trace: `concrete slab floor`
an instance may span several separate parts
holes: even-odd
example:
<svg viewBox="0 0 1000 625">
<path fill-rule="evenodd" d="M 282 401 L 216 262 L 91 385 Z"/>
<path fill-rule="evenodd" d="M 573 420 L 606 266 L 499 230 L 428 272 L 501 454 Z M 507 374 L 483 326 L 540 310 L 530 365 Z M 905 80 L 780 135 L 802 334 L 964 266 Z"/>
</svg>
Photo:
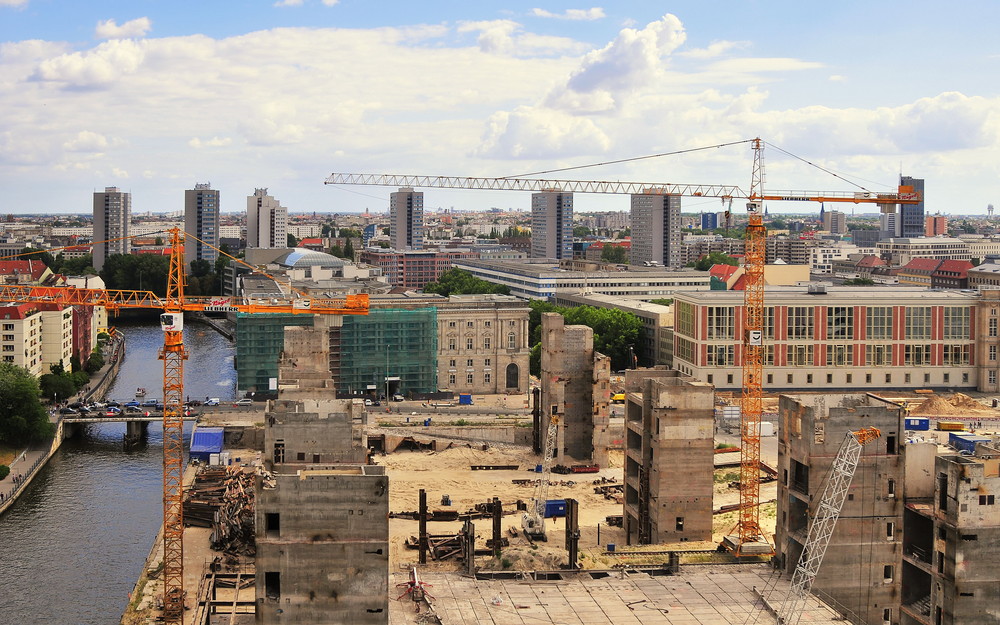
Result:
<svg viewBox="0 0 1000 625">
<path fill-rule="evenodd" d="M 421 573 L 421 580 L 431 585 L 427 590 L 434 597 L 431 601 L 442 625 L 743 625 L 750 610 L 758 610 L 753 589 L 775 588 L 771 601 L 779 605 L 788 588 L 788 578 L 778 578 L 767 564 L 688 566 L 678 575 L 653 577 L 639 573 L 595 579 L 589 575 L 564 574 L 566 579 L 559 581 L 499 580 L 475 580 L 456 573 L 432 572 Z M 423 607 L 418 614 L 415 602 L 406 597 L 399 601 L 390 601 L 389 625 L 430 623 Z M 839 616 L 812 596 L 807 602 L 800 623 L 821 624 L 841 623 Z M 391 574 L 390 587 L 409 580 L 409 572 L 398 571 Z M 758 623 L 774 622 L 769 613 L 761 612 Z"/>
</svg>

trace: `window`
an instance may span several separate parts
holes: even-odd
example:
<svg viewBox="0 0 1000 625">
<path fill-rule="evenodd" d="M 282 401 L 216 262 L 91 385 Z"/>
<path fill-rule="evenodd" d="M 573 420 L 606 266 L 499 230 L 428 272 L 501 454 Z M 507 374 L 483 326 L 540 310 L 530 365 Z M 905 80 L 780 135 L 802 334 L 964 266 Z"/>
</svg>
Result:
<svg viewBox="0 0 1000 625">
<path fill-rule="evenodd" d="M 810 344 L 808 345 L 788 345 L 786 354 L 787 358 L 787 364 L 790 366 L 812 366 L 814 362 L 814 345 Z"/>
<path fill-rule="evenodd" d="M 943 382 L 946 384 L 950 383 L 950 373 L 944 373 L 943 376 Z"/>
<path fill-rule="evenodd" d="M 677 334 L 690 337 L 694 336 L 694 328 L 695 310 L 694 305 L 686 302 L 677 302 L 676 309 L 675 325 Z"/>
<path fill-rule="evenodd" d="M 466 343 L 466 350 L 470 350 L 474 349 L 474 339 L 470 337 L 471 338 L 467 338 Z"/>
<path fill-rule="evenodd" d="M 892 339 L 892 307 L 868 307 L 866 313 L 866 335 L 867 339 Z"/>
<path fill-rule="evenodd" d="M 886 522 L 886 538 L 890 540 L 894 538 L 894 522 Z M 892 577 L 891 574 L 884 577 L 890 578 Z"/>
<path fill-rule="evenodd" d="M 865 378 L 865 380 L 866 384 L 870 384 L 872 381 L 872 374 L 870 373 L 866 373 Z"/>
<path fill-rule="evenodd" d="M 280 535 L 280 513 L 265 513 L 265 532 L 276 536 Z"/>
<path fill-rule="evenodd" d="M 491 384 L 492 381 L 492 377 L 490 372 L 485 372 L 484 375 L 484 383 L 487 384 Z"/>
<path fill-rule="evenodd" d="M 676 517 L 675 524 L 675 529 L 679 532 L 684 530 L 684 518 L 682 517 Z"/>
<path fill-rule="evenodd" d="M 733 383 L 733 374 L 727 374 L 727 384 L 732 385 Z"/>
<path fill-rule="evenodd" d="M 827 374 L 826 376 L 826 380 L 827 384 L 832 384 L 833 382 L 833 375 L 831 374 Z"/>
<path fill-rule="evenodd" d="M 904 383 L 906 384 L 910 384 L 911 382 L 911 374 L 909 373 L 905 373 L 904 376 Z"/>
<path fill-rule="evenodd" d="M 883 621 L 886 622 L 891 622 L 891 609 L 889 608 L 884 608 L 883 611 Z M 891 581 L 891 577 L 887 578 L 886 579 Z M 891 565 L 889 568 L 891 569 Z"/>
<path fill-rule="evenodd" d="M 979 495 L 979 505 L 995 505 L 995 495 L 991 494 L 987 495 Z"/>
<path fill-rule="evenodd" d="M 448 324 L 450 328 L 455 328 L 456 326 L 456 322 L 454 321 L 450 321 L 449 324 Z"/>
<path fill-rule="evenodd" d="M 456 383 L 456 375 L 453 373 L 449 375 L 449 385 L 454 386 Z"/>
<path fill-rule="evenodd" d="M 449 362 L 449 366 L 452 368 L 456 367 L 456 360 L 454 359 L 450 359 Z"/>
<path fill-rule="evenodd" d="M 451 350 L 456 350 L 457 348 L 456 343 L 456 339 L 454 338 L 449 338 L 448 343 L 448 349 Z"/>
<path fill-rule="evenodd" d="M 765 382 L 769 385 L 772 385 L 773 383 L 773 374 L 767 374 L 766 378 L 767 382 Z"/>
<path fill-rule="evenodd" d="M 998 322 L 997 318 L 990 318 L 988 328 L 988 337 L 998 337 Z"/>
<path fill-rule="evenodd" d="M 852 338 L 853 330 L 853 307 L 841 306 L 832 306 L 827 308 L 827 339 L 847 339 Z"/>
<path fill-rule="evenodd" d="M 807 374 L 806 384 L 812 384 L 813 382 L 813 374 L 809 373 L 811 374 Z"/>
<path fill-rule="evenodd" d="M 885 373 L 885 382 L 887 383 L 891 383 L 892 379 L 892 378 L 891 374 L 887 373 L 886 375 Z"/>
<path fill-rule="evenodd" d="M 707 309 L 707 339 L 732 339 L 734 336 L 734 313 L 732 307 L 723 307 L 709 306 Z"/>
<path fill-rule="evenodd" d="M 511 332 L 507 335 L 507 349 L 517 349 L 517 339 L 515 333 Z"/>
<path fill-rule="evenodd" d="M 943 339 L 964 339 L 966 340 L 970 338 L 970 308 L 966 307 L 944 307 L 944 318 Z"/>
<path fill-rule="evenodd" d="M 853 375 L 849 373 L 847 374 L 846 375 L 846 382 L 847 384 L 851 384 L 853 380 Z"/>
<path fill-rule="evenodd" d="M 470 328 L 474 327 L 474 322 L 472 321 L 467 321 L 467 327 Z"/>
<path fill-rule="evenodd" d="M 850 344 L 846 345 L 828 345 L 826 353 L 826 362 L 827 366 L 850 366 L 853 362 L 853 345 Z"/>
<path fill-rule="evenodd" d="M 786 384 L 793 384 L 793 374 L 787 374 L 786 379 Z"/>
<path fill-rule="evenodd" d="M 483 348 L 487 350 L 491 349 L 491 338 L 489 337 L 484 337 L 483 342 Z"/>
<path fill-rule="evenodd" d="M 733 366 L 735 357 L 735 347 L 732 343 L 728 345 L 713 345 L 708 347 L 711 364 L 719 366 Z"/>
<path fill-rule="evenodd" d="M 908 344 L 904 346 L 904 365 L 911 366 L 917 366 L 930 364 L 931 349 L 931 345 L 912 345 Z"/>
<path fill-rule="evenodd" d="M 997 359 L 998 350 L 998 346 L 992 344 L 989 348 L 989 362 L 995 362 Z"/>
<path fill-rule="evenodd" d="M 996 384 L 997 378 L 997 374 L 996 370 L 989 370 L 988 373 L 988 383 L 991 384 Z"/>
<path fill-rule="evenodd" d="M 969 345 L 959 345 L 945 344 L 943 347 L 943 364 L 948 365 L 964 365 L 968 366 L 971 362 L 971 349 Z"/>
<path fill-rule="evenodd" d="M 895 479 L 888 479 L 887 484 L 887 495 L 890 499 L 895 497 Z"/>
<path fill-rule="evenodd" d="M 2 330 L 5 331 L 13 331 L 14 329 L 14 324 L 10 324 L 6 323 L 2 325 Z"/>
<path fill-rule="evenodd" d="M 814 323 L 812 307 L 788 307 L 788 339 L 813 339 L 813 325 Z"/>
<path fill-rule="evenodd" d="M 265 594 L 268 599 L 275 600 L 279 600 L 281 595 L 280 586 L 280 572 L 275 572 L 269 571 L 264 573 L 265 585 Z"/>
<path fill-rule="evenodd" d="M 485 320 L 484 325 L 487 328 L 491 328 L 492 326 L 492 322 L 490 321 L 486 321 Z"/>
<path fill-rule="evenodd" d="M 710 375 L 707 375 L 707 383 L 712 384 L 714 383 L 714 377 L 712 374 L 708 374 Z"/>
<path fill-rule="evenodd" d="M 486 358 L 485 360 L 484 358 L 484 367 L 491 367 L 491 360 L 490 358 Z"/>
<path fill-rule="evenodd" d="M 474 366 L 474 360 L 472 359 L 467 359 L 466 364 L 467 367 L 470 368 Z"/>
<path fill-rule="evenodd" d="M 13 341 L 14 339 L 14 335 L 12 334 L 7 334 L 3 335 L 3 340 L 6 341 Z"/>
<path fill-rule="evenodd" d="M 472 373 L 468 373 L 466 379 L 466 383 L 470 385 L 474 383 L 474 374 Z"/>
<path fill-rule="evenodd" d="M 907 340 L 927 340 L 931 339 L 931 307 L 927 306 L 915 306 L 906 308 L 906 324 L 905 328 Z"/>
</svg>

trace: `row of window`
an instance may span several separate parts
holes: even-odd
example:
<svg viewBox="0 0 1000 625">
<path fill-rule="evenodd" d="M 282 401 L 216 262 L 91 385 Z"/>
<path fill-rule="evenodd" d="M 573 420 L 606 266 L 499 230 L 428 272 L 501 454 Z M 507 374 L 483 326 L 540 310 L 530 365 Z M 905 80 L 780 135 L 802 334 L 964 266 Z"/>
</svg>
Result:
<svg viewBox="0 0 1000 625">
<path fill-rule="evenodd" d="M 817 310 L 824 310 L 826 317 L 826 337 L 830 339 L 856 339 L 855 306 L 788 306 L 785 328 L 789 339 L 811 340 L 817 338 Z M 706 334 L 708 339 L 735 339 L 735 313 L 737 306 L 706 306 L 707 315 Z M 894 306 L 872 306 L 865 308 L 865 327 L 867 339 L 892 339 L 894 332 Z M 928 340 L 932 338 L 932 306 L 912 306 L 905 309 L 904 328 L 905 337 L 910 340 Z M 971 307 L 944 307 L 943 338 L 962 340 L 971 338 Z M 690 303 L 680 302 L 677 307 L 676 329 L 678 334 L 695 337 L 695 321 L 696 307 Z M 765 338 L 775 338 L 774 307 L 767 307 L 762 322 Z M 989 320 L 988 333 L 992 338 L 998 336 L 998 321 L 994 318 Z"/>
<path fill-rule="evenodd" d="M 472 371 L 466 374 L 466 385 L 475 385 L 475 375 Z M 483 372 L 483 383 L 487 385 L 492 383 L 492 372 Z M 457 374 L 453 373 L 449 373 L 449 386 L 455 387 L 457 381 Z"/>
<path fill-rule="evenodd" d="M 943 344 L 942 362 L 932 363 L 932 344 L 916 344 L 903 346 L 903 366 L 918 366 L 934 364 L 958 366 L 970 366 L 972 361 L 972 346 L 968 344 Z M 791 344 L 783 346 L 787 366 L 815 366 L 815 344 Z M 855 345 L 851 344 L 829 344 L 826 349 L 825 366 L 853 366 Z M 870 344 L 864 346 L 865 352 L 864 366 L 892 366 L 892 344 Z M 736 366 L 735 344 L 708 345 L 708 365 L 717 366 Z M 678 336 L 676 344 L 675 358 L 694 363 L 696 343 Z M 775 344 L 763 345 L 763 363 L 767 366 L 775 366 Z M 997 361 L 997 346 L 990 346 L 990 361 Z"/>
<path fill-rule="evenodd" d="M 791 374 L 786 374 L 785 385 L 795 385 L 803 383 L 802 375 Z M 814 384 L 818 374 L 806 373 L 804 376 L 804 384 Z M 914 384 L 913 374 L 904 372 L 902 384 Z M 842 381 L 846 385 L 854 384 L 854 374 L 848 372 Z M 934 384 L 931 373 L 923 373 L 922 384 Z M 876 375 L 872 373 L 865 373 L 864 378 L 865 384 L 872 384 Z M 884 384 L 893 384 L 893 373 L 884 373 Z M 766 386 L 774 385 L 775 374 L 766 374 Z M 834 374 L 828 372 L 825 376 L 825 384 L 834 384 Z M 941 384 L 951 384 L 950 373 L 943 373 Z M 726 374 L 726 385 L 733 385 L 735 378 L 734 374 Z M 969 384 L 969 373 L 963 372 L 961 376 L 962 384 Z M 708 374 L 705 381 L 710 384 L 715 384 L 715 374 Z M 995 383 L 997 371 L 989 371 L 991 382 Z M 897 383 L 900 378 L 896 377 Z"/>
<path fill-rule="evenodd" d="M 507 335 L 506 349 L 518 349 L 518 343 L 516 333 L 512 332 Z M 448 340 L 448 350 L 454 351 L 458 349 L 458 339 L 451 337 Z M 466 337 L 465 350 L 475 350 L 475 339 L 472 337 Z M 484 337 L 482 348 L 486 350 L 492 349 L 492 342 L 491 337 Z"/>
</svg>

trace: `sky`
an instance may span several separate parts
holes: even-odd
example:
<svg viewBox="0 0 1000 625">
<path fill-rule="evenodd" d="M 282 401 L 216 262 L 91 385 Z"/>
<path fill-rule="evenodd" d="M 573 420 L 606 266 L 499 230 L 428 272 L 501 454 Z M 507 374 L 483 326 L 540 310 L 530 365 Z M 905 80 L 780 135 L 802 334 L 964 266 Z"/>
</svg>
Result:
<svg viewBox="0 0 1000 625">
<path fill-rule="evenodd" d="M 132 193 L 133 214 L 182 210 L 184 190 L 206 182 L 220 190 L 222 211 L 245 210 L 247 196 L 263 186 L 292 212 L 387 211 L 389 187 L 323 185 L 332 172 L 503 177 L 673 152 L 680 154 L 541 175 L 566 179 L 738 185 L 749 190 L 753 160 L 749 139 L 764 139 L 765 190 L 894 191 L 900 174 L 926 179 L 926 213 L 982 214 L 1000 199 L 1000 40 L 994 35 L 1000 7 L 995 0 L 959 0 L 948 5 L 923 0 L 819 3 L 779 0 L 657 1 L 619 0 L 613 3 L 326 0 L 228 1 L 0 0 L 0 214 L 92 212 L 92 192 L 114 185 Z M 465 210 L 530 208 L 530 193 L 424 189 L 426 207 Z M 576 195 L 575 211 L 628 210 L 625 196 Z M 722 210 L 716 198 L 684 198 L 684 212 Z M 816 205 L 769 203 L 772 213 L 820 210 Z"/>
</svg>

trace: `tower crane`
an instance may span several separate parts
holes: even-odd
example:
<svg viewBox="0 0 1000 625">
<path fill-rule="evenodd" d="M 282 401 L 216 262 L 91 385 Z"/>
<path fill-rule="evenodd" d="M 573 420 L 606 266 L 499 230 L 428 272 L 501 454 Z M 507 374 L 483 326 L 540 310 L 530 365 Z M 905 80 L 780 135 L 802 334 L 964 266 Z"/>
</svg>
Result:
<svg viewBox="0 0 1000 625">
<path fill-rule="evenodd" d="M 778 613 L 778 623 L 782 625 L 797 625 L 802 611 L 802 606 L 809 594 L 818 572 L 847 495 L 848 490 L 856 470 L 862 448 L 866 444 L 880 437 L 881 433 L 878 428 L 869 427 L 847 433 L 832 464 L 822 496 L 819 502 L 798 562 L 792 576 L 790 589 Z"/>
<path fill-rule="evenodd" d="M 763 201 L 797 201 L 845 203 L 904 204 L 919 204 L 922 196 L 910 186 L 899 185 L 896 193 L 801 191 L 775 191 L 765 194 L 763 190 L 764 175 L 763 140 L 756 138 L 750 141 L 754 154 L 750 191 L 746 192 L 736 185 L 722 185 L 547 179 L 520 177 L 504 177 L 500 178 L 348 173 L 331 173 L 324 184 L 520 191 L 559 191 L 608 194 L 661 194 L 720 198 L 724 202 L 745 198 L 748 215 L 745 249 L 745 285 L 742 366 L 740 503 L 738 523 L 732 534 L 724 538 L 723 545 L 737 556 L 772 555 L 774 551 L 759 525 L 760 453 L 760 426 L 762 414 L 764 333 L 764 267 L 766 259 L 766 229 L 763 223 Z"/>
<path fill-rule="evenodd" d="M 166 294 L 163 298 L 149 291 L 90 289 L 64 287 L 0 286 L 0 301 L 105 307 L 111 312 L 127 309 L 149 309 L 162 311 L 160 322 L 165 337 L 158 359 L 163 360 L 163 539 L 164 618 L 166 625 L 182 625 L 184 604 L 183 575 L 183 442 L 183 414 L 184 394 L 183 363 L 188 357 L 183 341 L 183 313 L 187 311 L 359 315 L 368 314 L 368 294 L 349 295 L 342 299 L 296 298 L 294 294 L 287 297 L 244 301 L 240 298 L 226 297 L 190 297 L 184 295 L 184 250 L 181 230 L 169 229 L 171 250 Z"/>
<path fill-rule="evenodd" d="M 546 436 L 540 476 L 531 509 L 524 512 L 522 516 L 522 529 L 527 536 L 533 539 L 545 541 L 547 537 L 545 529 L 545 516 L 547 497 L 551 471 L 551 466 L 554 456 L 560 418 L 557 412 L 550 415 Z"/>
</svg>

